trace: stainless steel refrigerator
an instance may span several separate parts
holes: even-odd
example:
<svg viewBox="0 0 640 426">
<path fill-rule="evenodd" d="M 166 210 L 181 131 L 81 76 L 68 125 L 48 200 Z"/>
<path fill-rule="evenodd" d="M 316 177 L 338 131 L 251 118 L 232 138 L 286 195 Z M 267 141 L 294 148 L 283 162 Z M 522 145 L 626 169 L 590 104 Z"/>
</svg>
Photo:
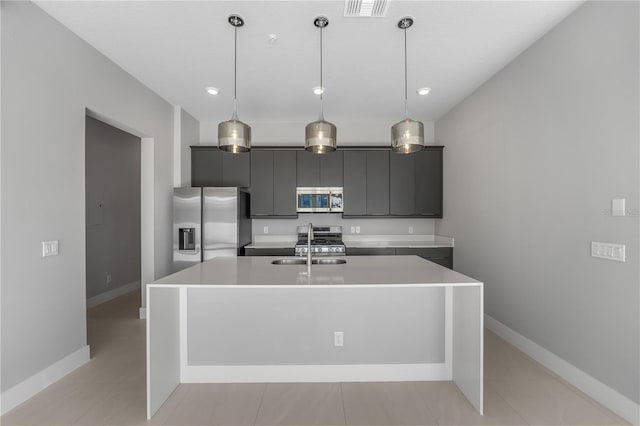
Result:
<svg viewBox="0 0 640 426">
<path fill-rule="evenodd" d="M 219 256 L 235 256 L 243 254 L 244 246 L 251 243 L 250 195 L 246 190 L 234 187 L 183 187 L 174 189 L 173 202 L 173 268 L 175 272 L 203 261 Z"/>
</svg>

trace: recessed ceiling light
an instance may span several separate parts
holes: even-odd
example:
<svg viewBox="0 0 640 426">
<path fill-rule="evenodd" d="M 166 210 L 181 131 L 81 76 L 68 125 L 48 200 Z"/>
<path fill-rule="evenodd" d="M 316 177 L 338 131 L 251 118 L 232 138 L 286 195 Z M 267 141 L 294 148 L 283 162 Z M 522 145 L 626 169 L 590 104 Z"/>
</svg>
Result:
<svg viewBox="0 0 640 426">
<path fill-rule="evenodd" d="M 428 87 L 424 87 L 417 90 L 417 93 L 422 96 L 429 94 L 429 93 L 431 89 Z"/>
<path fill-rule="evenodd" d="M 324 92 L 324 88 L 320 87 L 314 87 L 313 89 L 313 93 L 317 95 L 323 94 Z"/>
<path fill-rule="evenodd" d="M 215 87 L 207 87 L 206 89 L 207 93 L 212 94 L 210 95 L 215 95 L 219 94 L 219 89 Z"/>
</svg>

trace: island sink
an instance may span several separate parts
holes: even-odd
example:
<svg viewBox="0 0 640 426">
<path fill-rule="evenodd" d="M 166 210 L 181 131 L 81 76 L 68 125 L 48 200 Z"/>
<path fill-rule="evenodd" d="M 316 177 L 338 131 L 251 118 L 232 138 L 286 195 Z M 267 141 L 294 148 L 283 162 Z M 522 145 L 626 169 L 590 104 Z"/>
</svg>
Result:
<svg viewBox="0 0 640 426">
<path fill-rule="evenodd" d="M 271 263 L 275 265 L 307 265 L 307 260 L 302 258 L 298 259 L 297 257 L 293 259 L 281 259 L 273 260 Z M 344 264 L 348 262 L 344 259 L 326 259 L 312 259 L 311 263 L 315 265 L 315 264 L 320 265 L 333 265 Z"/>
</svg>

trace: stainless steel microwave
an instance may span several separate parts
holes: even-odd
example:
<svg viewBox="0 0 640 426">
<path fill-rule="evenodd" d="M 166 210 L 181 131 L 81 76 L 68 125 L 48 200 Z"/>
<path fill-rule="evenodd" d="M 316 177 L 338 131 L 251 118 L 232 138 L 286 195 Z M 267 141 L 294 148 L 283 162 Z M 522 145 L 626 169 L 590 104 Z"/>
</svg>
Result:
<svg viewBox="0 0 640 426">
<path fill-rule="evenodd" d="M 343 187 L 297 187 L 297 212 L 343 212 Z"/>
</svg>

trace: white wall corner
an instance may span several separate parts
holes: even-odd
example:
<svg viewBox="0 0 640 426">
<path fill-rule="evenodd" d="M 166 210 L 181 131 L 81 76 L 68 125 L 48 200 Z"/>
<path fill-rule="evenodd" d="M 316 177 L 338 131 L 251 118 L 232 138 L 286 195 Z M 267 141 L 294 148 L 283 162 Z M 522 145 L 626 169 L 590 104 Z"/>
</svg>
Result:
<svg viewBox="0 0 640 426">
<path fill-rule="evenodd" d="M 174 106 L 173 127 L 173 187 L 181 187 L 181 127 L 182 106 Z"/>
<path fill-rule="evenodd" d="M 485 326 L 500 337 L 526 354 L 607 408 L 634 425 L 640 425 L 640 405 L 561 358 L 485 313 Z"/>
<path fill-rule="evenodd" d="M 90 359 L 90 348 L 88 345 L 81 348 L 55 363 L 35 374 L 27 379 L 4 392 L 0 396 L 0 415 L 3 415 L 20 404 L 25 401 L 84 364 Z"/>
</svg>

